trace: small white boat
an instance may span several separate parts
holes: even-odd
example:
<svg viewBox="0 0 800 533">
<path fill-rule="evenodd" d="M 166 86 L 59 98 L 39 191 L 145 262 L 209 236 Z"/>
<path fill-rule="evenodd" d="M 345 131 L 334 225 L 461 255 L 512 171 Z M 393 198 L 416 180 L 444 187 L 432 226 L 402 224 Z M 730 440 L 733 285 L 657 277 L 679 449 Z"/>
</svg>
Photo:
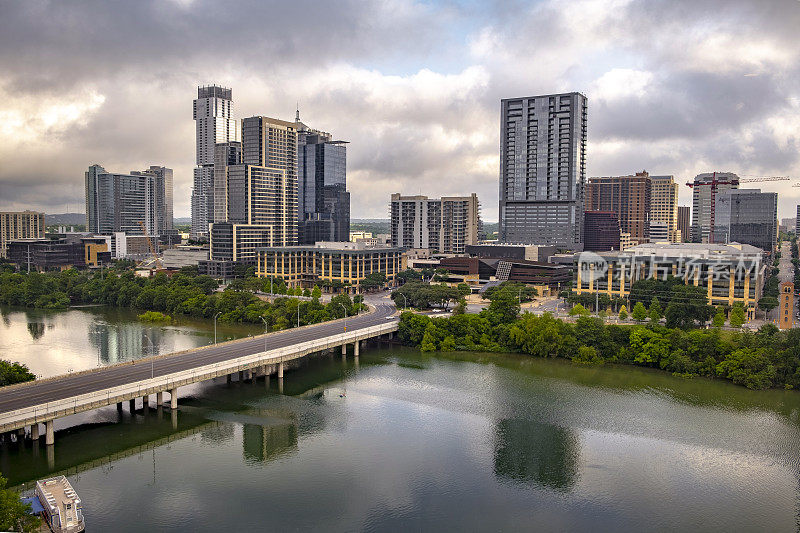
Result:
<svg viewBox="0 0 800 533">
<path fill-rule="evenodd" d="M 35 492 L 44 510 L 42 514 L 44 519 L 54 533 L 76 533 L 84 531 L 85 527 L 81 501 L 65 476 L 58 476 L 38 481 L 37 480 Z"/>
</svg>

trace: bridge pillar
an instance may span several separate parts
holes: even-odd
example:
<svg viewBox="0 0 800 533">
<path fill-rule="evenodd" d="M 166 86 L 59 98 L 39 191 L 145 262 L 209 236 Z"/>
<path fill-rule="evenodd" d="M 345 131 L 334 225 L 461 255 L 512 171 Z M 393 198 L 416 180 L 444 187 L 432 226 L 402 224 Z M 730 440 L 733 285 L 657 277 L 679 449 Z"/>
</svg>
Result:
<svg viewBox="0 0 800 533">
<path fill-rule="evenodd" d="M 231 375 L 230 373 L 226 375 L 226 383 L 229 384 L 232 382 L 232 373 Z"/>
<path fill-rule="evenodd" d="M 177 387 L 170 390 L 170 407 L 172 410 L 176 410 L 178 406 Z"/>
<path fill-rule="evenodd" d="M 54 420 L 50 420 L 45 422 L 45 431 L 46 429 L 45 444 L 49 446 L 54 444 Z"/>
<path fill-rule="evenodd" d="M 46 448 L 46 452 L 48 467 L 51 471 L 55 469 L 55 465 L 54 446 L 48 445 Z"/>
<path fill-rule="evenodd" d="M 354 355 L 356 358 L 359 357 L 360 349 L 360 341 L 356 341 L 354 344 Z"/>
<path fill-rule="evenodd" d="M 25 428 L 19 428 L 17 431 L 17 442 L 21 442 L 25 439 L 26 433 Z"/>
<path fill-rule="evenodd" d="M 283 362 L 279 362 L 278 365 L 278 377 L 279 379 L 283 379 L 284 371 L 284 364 Z"/>
<path fill-rule="evenodd" d="M 121 402 L 117 402 L 117 411 L 121 413 L 123 409 L 123 403 Z"/>
<path fill-rule="evenodd" d="M 149 399 L 149 395 L 143 395 L 142 400 L 143 405 L 143 409 L 146 411 L 148 409 Z"/>
<path fill-rule="evenodd" d="M 136 402 L 135 398 L 129 400 L 129 409 L 132 415 L 133 414 L 135 413 L 136 406 L 135 402 Z"/>
<path fill-rule="evenodd" d="M 244 371 L 239 371 L 238 374 L 238 378 L 239 382 L 243 382 L 244 380 Z"/>
<path fill-rule="evenodd" d="M 33 441 L 37 441 L 40 437 L 39 430 L 39 423 L 35 423 L 31 425 L 31 438 Z"/>
<path fill-rule="evenodd" d="M 347 344 L 343 344 L 341 347 L 341 353 L 343 358 L 346 358 L 347 352 Z"/>
<path fill-rule="evenodd" d="M 156 406 L 158 407 L 162 407 L 163 405 L 163 392 L 157 392 L 156 395 Z"/>
</svg>

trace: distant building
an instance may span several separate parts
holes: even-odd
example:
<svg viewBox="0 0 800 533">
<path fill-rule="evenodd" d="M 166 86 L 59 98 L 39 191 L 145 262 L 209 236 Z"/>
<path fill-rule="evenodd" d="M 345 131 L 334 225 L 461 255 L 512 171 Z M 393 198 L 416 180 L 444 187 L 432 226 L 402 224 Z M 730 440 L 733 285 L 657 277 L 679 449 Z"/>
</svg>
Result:
<svg viewBox="0 0 800 533">
<path fill-rule="evenodd" d="M 398 193 L 392 194 L 390 207 L 391 215 L 390 223 L 392 245 L 406 248 L 428 248 L 436 253 L 449 254 L 459 254 L 464 252 L 466 245 L 477 245 L 480 222 L 480 206 L 476 193 L 462 197 L 443 197 L 439 199 L 430 199 L 426 196 L 405 196 Z"/>
<path fill-rule="evenodd" d="M 373 232 L 357 231 L 349 231 L 349 240 L 352 242 L 358 242 L 359 239 L 373 239 Z"/>
<path fill-rule="evenodd" d="M 451 274 L 462 276 L 468 281 L 510 281 L 557 289 L 571 280 L 571 268 L 546 262 L 529 261 L 522 259 L 500 258 L 464 257 L 450 257 L 439 260 L 439 267 L 446 269 Z"/>
<path fill-rule="evenodd" d="M 586 211 L 584 221 L 584 251 L 599 251 L 620 250 L 620 237 L 621 231 L 616 211 Z"/>
<path fill-rule="evenodd" d="M 108 265 L 111 261 L 111 253 L 109 249 L 107 236 L 96 236 L 85 234 L 71 234 L 64 237 L 49 239 L 22 239 L 9 242 L 7 248 L 8 259 L 24 271 L 29 271 L 61 270 L 74 267 L 79 268 L 93 266 Z"/>
<path fill-rule="evenodd" d="M 505 99 L 501 100 L 500 143 L 499 240 L 505 242 L 551 245 L 572 249 L 580 248 L 583 238 L 584 189 L 585 181 L 585 150 L 587 127 L 587 98 L 578 92 Z"/>
<path fill-rule="evenodd" d="M 691 223 L 690 212 L 691 208 L 688 206 L 678 206 L 678 229 L 680 242 L 691 242 Z"/>
<path fill-rule="evenodd" d="M 13 240 L 24 239 L 43 239 L 45 236 L 45 214 L 40 212 L 26 211 L 17 212 L 0 212 L 0 258 L 7 258 L 7 244 Z"/>
<path fill-rule="evenodd" d="M 198 88 L 197 98 L 193 103 L 193 115 L 196 125 L 196 167 L 194 171 L 193 187 L 191 197 L 191 233 L 192 237 L 207 236 L 209 229 L 209 223 L 217 219 L 215 212 L 215 172 L 214 168 L 216 144 L 240 141 L 239 123 L 234 119 L 232 93 L 231 89 L 213 85 Z"/>
<path fill-rule="evenodd" d="M 158 253 L 160 249 L 159 242 L 156 235 L 128 235 L 123 232 L 115 232 L 112 236 L 112 250 L 114 259 L 128 259 L 141 260 L 152 256 L 153 252 Z M 150 246 L 151 242 L 153 246 L 152 252 Z"/>
<path fill-rule="evenodd" d="M 349 236 L 350 220 L 350 195 L 346 188 L 346 141 L 333 140 L 330 133 L 312 129 L 300 121 L 298 109 L 295 120 L 298 138 L 297 156 L 298 194 L 298 239 L 300 244 L 312 244 L 319 241 L 347 241 Z"/>
<path fill-rule="evenodd" d="M 87 232 L 107 235 L 117 232 L 133 235 L 149 234 L 158 236 L 172 224 L 172 206 L 167 206 L 167 202 L 171 199 L 172 192 L 167 193 L 168 184 L 172 178 L 172 170 L 164 167 L 152 167 L 147 171 L 128 174 L 112 173 L 105 170 L 102 166 L 96 164 L 89 167 L 85 175 Z"/>
<path fill-rule="evenodd" d="M 175 248 L 167 249 L 163 251 L 161 262 L 164 268 L 171 269 L 179 269 L 188 266 L 195 266 L 199 265 L 200 261 L 207 261 L 209 258 L 209 249 L 204 247 L 196 246 L 178 246 Z"/>
<path fill-rule="evenodd" d="M 753 318 L 763 285 L 767 266 L 763 260 L 763 252 L 758 248 L 747 244 L 651 243 L 635 246 L 623 251 L 575 254 L 575 271 L 574 290 L 579 294 L 593 294 L 597 292 L 613 297 L 627 297 L 631 287 L 636 281 L 653 278 L 664 279 L 671 276 L 681 279 L 686 283 L 705 288 L 709 305 L 722 305 L 731 306 L 740 301 L 744 305 L 749 317 Z"/>
<path fill-rule="evenodd" d="M 797 213 L 796 219 L 795 234 L 800 237 L 800 205 L 797 206 L 796 215 Z"/>
<path fill-rule="evenodd" d="M 638 244 L 649 242 L 649 232 L 652 182 L 648 173 L 643 171 L 633 175 L 609 177 L 594 177 L 590 178 L 586 188 L 586 212 L 597 211 L 612 212 L 617 215 L 621 231 L 630 233 L 632 241 Z"/>
<path fill-rule="evenodd" d="M 758 189 L 732 189 L 718 194 L 715 217 L 715 241 L 720 242 L 736 242 L 755 246 L 769 253 L 774 252 L 777 246 L 777 206 L 778 194 L 770 192 L 763 193 Z"/>
<path fill-rule="evenodd" d="M 785 232 L 785 233 L 794 232 L 797 224 L 797 219 L 793 217 L 794 218 L 783 218 L 780 223 L 779 230 Z"/>
<path fill-rule="evenodd" d="M 724 242 L 724 228 L 717 228 L 716 212 L 717 206 L 717 199 L 721 193 L 734 189 L 739 189 L 739 178 L 735 173 L 721 172 L 698 174 L 692 183 L 693 195 L 691 241 L 697 243 L 711 243 Z M 722 240 L 715 235 L 719 231 L 723 234 Z"/>
<path fill-rule="evenodd" d="M 489 244 L 467 245 L 465 251 L 469 256 L 484 258 L 497 258 L 518 259 L 537 262 L 547 262 L 548 258 L 557 252 L 557 247 L 553 246 L 526 245 L 508 244 L 499 243 L 495 244 Z"/>
<path fill-rule="evenodd" d="M 261 277 L 274 277 L 282 280 L 290 287 L 310 288 L 316 285 L 330 286 L 337 283 L 347 292 L 357 293 L 361 291 L 360 283 L 368 274 L 381 273 L 385 275 L 389 284 L 394 284 L 397 274 L 406 268 L 406 261 L 401 249 L 396 247 L 368 247 L 362 244 L 347 242 L 319 242 L 314 245 L 264 248 L 258 250 L 257 275 Z"/>
<path fill-rule="evenodd" d="M 650 240 L 654 241 L 653 230 L 657 233 L 656 237 L 658 241 L 680 242 L 678 227 L 678 185 L 671 174 L 658 176 L 651 175 L 651 197 L 649 209 L 650 233 Z"/>
</svg>

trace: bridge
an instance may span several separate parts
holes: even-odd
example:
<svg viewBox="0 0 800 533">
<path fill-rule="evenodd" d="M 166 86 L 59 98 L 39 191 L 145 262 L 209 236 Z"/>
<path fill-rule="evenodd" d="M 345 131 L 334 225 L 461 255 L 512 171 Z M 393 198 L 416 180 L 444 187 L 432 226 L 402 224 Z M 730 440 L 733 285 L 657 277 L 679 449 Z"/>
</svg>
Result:
<svg viewBox="0 0 800 533">
<path fill-rule="evenodd" d="M 285 367 L 288 363 L 314 353 L 340 347 L 345 357 L 348 344 L 352 344 L 354 356 L 358 358 L 361 341 L 386 335 L 390 337 L 399 328 L 394 306 L 378 303 L 367 314 L 193 349 L 104 367 L 0 388 L 0 434 L 17 430 L 19 438 L 24 438 L 28 427 L 30 439 L 40 439 L 40 423 L 45 425 L 45 444 L 52 445 L 55 441 L 53 421 L 59 418 L 115 404 L 120 411 L 127 400 L 134 411 L 136 399 L 141 398 L 144 407 L 148 406 L 150 395 L 156 395 L 156 406 L 164 406 L 164 393 L 169 394 L 169 407 L 176 411 L 179 387 L 225 376 L 230 381 L 232 375 L 238 372 L 239 377 L 276 374 L 281 385 Z"/>
</svg>

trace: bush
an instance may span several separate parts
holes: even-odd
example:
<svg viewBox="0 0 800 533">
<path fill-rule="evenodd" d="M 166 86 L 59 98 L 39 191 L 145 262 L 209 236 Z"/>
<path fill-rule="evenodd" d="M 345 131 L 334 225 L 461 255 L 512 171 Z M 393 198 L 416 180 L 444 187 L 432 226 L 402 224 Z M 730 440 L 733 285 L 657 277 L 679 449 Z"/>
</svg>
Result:
<svg viewBox="0 0 800 533">
<path fill-rule="evenodd" d="M 148 311 L 138 315 L 138 319 L 143 322 L 168 322 L 172 320 L 170 316 L 158 311 Z"/>
<path fill-rule="evenodd" d="M 581 346 L 578 350 L 578 354 L 572 358 L 572 363 L 587 365 L 602 365 L 605 361 L 597 352 L 595 348 L 590 346 Z"/>
<path fill-rule="evenodd" d="M 0 360 L 0 386 L 3 386 L 31 381 L 35 380 L 35 375 L 31 373 L 26 365 L 16 362 L 12 362 L 5 360 Z"/>
</svg>

